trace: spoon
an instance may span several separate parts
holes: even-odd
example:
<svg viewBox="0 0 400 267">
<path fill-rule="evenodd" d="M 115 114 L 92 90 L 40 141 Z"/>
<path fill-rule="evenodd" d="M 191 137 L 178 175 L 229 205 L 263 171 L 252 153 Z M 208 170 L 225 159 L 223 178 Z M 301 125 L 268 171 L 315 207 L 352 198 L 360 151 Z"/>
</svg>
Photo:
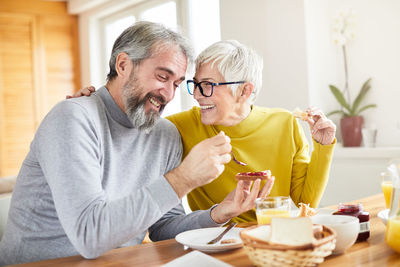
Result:
<svg viewBox="0 0 400 267">
<path fill-rule="evenodd" d="M 235 162 L 240 165 L 245 166 L 248 164 L 237 160 L 234 155 L 232 151 L 230 152 L 234 161 Z"/>
</svg>

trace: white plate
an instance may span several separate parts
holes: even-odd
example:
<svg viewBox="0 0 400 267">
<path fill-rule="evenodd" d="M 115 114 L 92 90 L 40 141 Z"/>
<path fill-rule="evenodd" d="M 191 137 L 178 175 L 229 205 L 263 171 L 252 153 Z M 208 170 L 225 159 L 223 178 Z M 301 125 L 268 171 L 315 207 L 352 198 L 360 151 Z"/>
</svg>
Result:
<svg viewBox="0 0 400 267">
<path fill-rule="evenodd" d="M 211 245 L 206 245 L 209 241 L 216 237 L 226 229 L 225 227 L 213 227 L 211 228 L 204 228 L 192 230 L 187 231 L 179 234 L 175 237 L 176 241 L 180 243 L 193 249 L 196 249 L 205 252 L 217 252 L 229 250 L 239 248 L 243 246 L 242 241 L 239 235 L 240 231 L 244 229 L 236 227 L 230 230 L 221 240 L 234 238 L 238 241 L 236 243 L 224 244 L 218 243 Z"/>
<path fill-rule="evenodd" d="M 389 210 L 390 209 L 387 209 L 383 210 L 377 213 L 379 214 L 377 215 L 386 226 L 388 217 Z"/>
</svg>

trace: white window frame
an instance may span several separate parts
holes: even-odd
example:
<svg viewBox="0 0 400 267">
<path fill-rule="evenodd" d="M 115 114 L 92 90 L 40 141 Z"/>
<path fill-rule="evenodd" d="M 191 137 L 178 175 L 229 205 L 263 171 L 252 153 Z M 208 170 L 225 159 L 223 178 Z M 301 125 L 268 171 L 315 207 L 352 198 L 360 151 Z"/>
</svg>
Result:
<svg viewBox="0 0 400 267">
<path fill-rule="evenodd" d="M 101 66 L 103 78 L 103 83 L 105 83 L 105 77 L 104 73 L 107 74 L 109 70 L 108 62 L 110 55 L 105 56 L 104 53 L 106 48 L 105 46 L 106 42 L 105 29 L 106 25 L 116 21 L 119 19 L 126 17 L 130 15 L 135 17 L 136 21 L 142 20 L 141 19 L 140 15 L 145 11 L 152 8 L 165 3 L 171 2 L 175 2 L 176 6 L 177 24 L 178 26 L 180 23 L 179 14 L 181 13 L 179 9 L 179 4 L 180 0 L 148 0 L 150 1 L 141 2 L 125 9 L 103 17 L 99 19 L 99 26 L 98 24 L 100 34 L 99 39 L 100 37 L 100 48 L 98 56 L 101 60 Z"/>
</svg>

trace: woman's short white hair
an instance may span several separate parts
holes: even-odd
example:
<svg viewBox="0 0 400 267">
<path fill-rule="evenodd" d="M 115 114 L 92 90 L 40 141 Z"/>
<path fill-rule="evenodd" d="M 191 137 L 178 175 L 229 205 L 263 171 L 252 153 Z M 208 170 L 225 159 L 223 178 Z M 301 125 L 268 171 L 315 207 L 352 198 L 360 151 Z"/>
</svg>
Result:
<svg viewBox="0 0 400 267">
<path fill-rule="evenodd" d="M 195 59 L 196 70 L 203 64 L 211 62 L 212 67 L 216 64 L 218 70 L 224 77 L 226 82 L 243 81 L 252 83 L 254 87 L 253 93 L 249 100 L 251 105 L 254 103 L 258 94 L 262 87 L 262 80 L 263 60 L 261 56 L 257 54 L 254 50 L 242 44 L 235 40 L 228 40 L 224 41 L 220 41 L 213 44 L 200 53 L 200 55 Z M 235 94 L 239 85 L 231 85 L 230 87 L 234 94 Z"/>
</svg>

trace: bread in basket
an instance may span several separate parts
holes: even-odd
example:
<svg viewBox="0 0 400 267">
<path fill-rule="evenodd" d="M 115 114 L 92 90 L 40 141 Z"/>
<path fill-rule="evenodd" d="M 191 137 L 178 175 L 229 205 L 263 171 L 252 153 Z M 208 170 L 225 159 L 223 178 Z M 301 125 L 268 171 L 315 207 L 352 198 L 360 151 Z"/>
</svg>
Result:
<svg viewBox="0 0 400 267">
<path fill-rule="evenodd" d="M 325 257 L 331 254 L 335 247 L 336 235 L 333 229 L 323 225 L 314 225 L 314 235 L 313 240 L 311 243 L 300 245 L 289 245 L 272 243 L 265 240 L 267 235 L 270 235 L 261 230 L 268 229 L 269 225 L 248 227 L 239 234 L 243 242 L 244 248 L 252 263 L 256 266 L 315 266 L 323 262 Z M 259 230 L 261 235 L 256 236 L 254 235 L 254 229 Z"/>
</svg>

